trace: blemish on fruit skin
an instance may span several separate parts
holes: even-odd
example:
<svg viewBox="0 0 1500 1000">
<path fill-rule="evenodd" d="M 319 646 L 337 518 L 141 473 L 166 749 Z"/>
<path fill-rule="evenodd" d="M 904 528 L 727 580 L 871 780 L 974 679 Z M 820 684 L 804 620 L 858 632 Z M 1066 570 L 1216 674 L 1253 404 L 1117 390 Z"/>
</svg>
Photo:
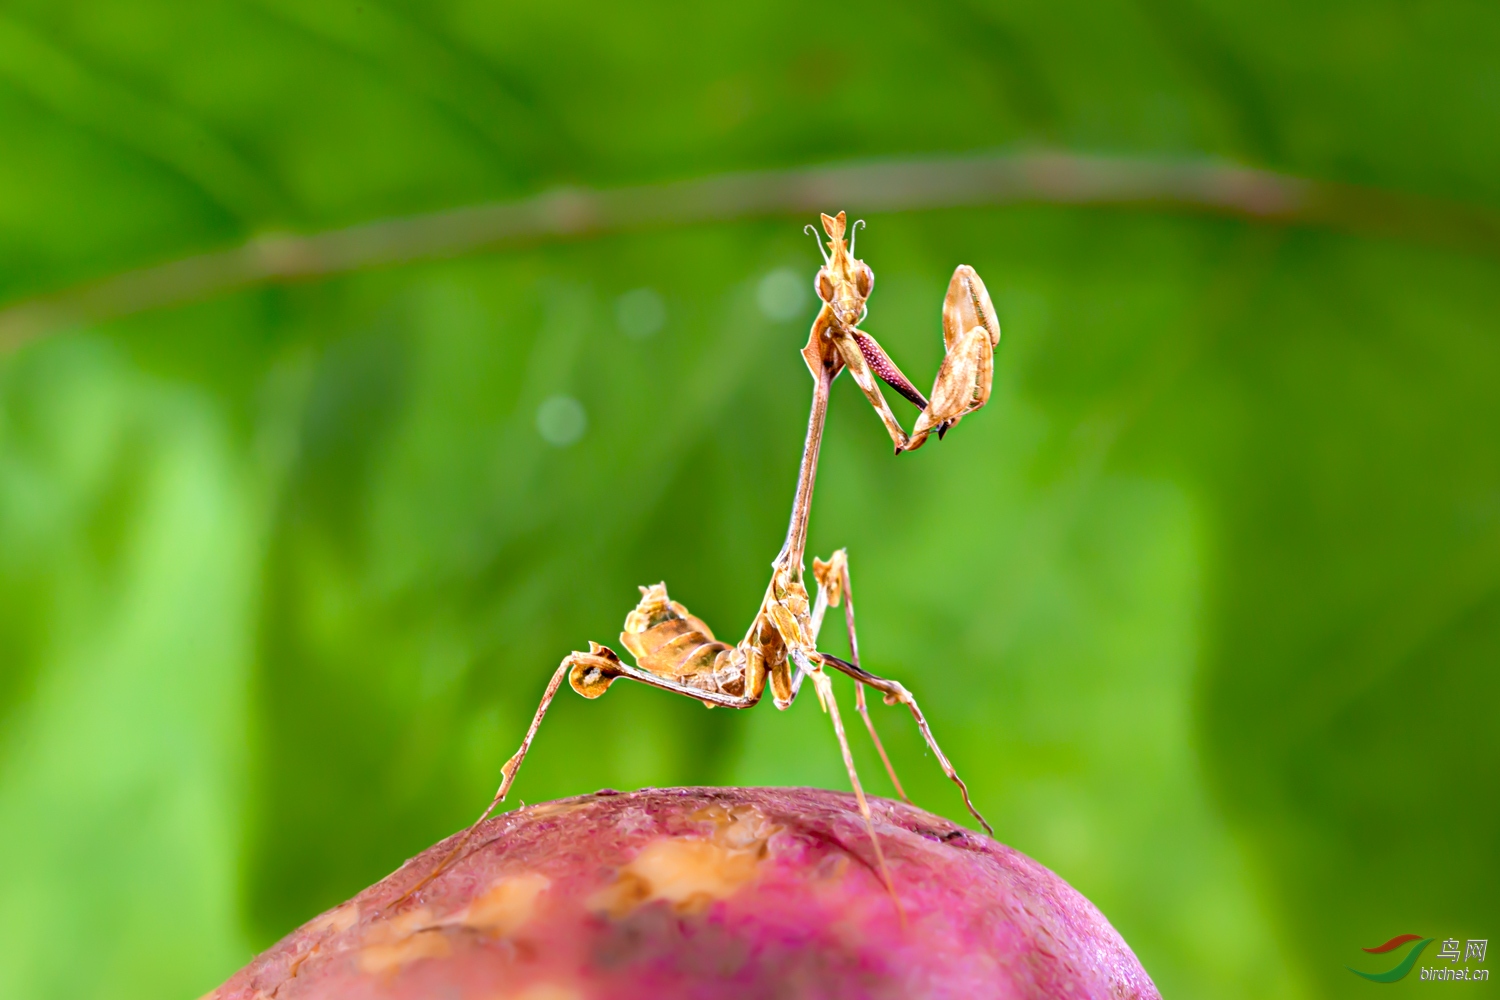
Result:
<svg viewBox="0 0 1500 1000">
<path fill-rule="evenodd" d="M 435 925 L 429 908 L 421 907 L 400 915 L 391 920 L 372 927 L 366 936 L 366 942 L 358 954 L 358 963 L 362 972 L 371 973 L 387 972 L 419 959 L 447 957 L 451 952 L 451 945 Z"/>
<path fill-rule="evenodd" d="M 551 880 L 537 872 L 499 878 L 462 910 L 442 922 L 446 925 L 458 924 L 464 927 L 500 936 L 512 935 L 530 921 L 536 910 L 538 898 L 551 884 Z"/>
<path fill-rule="evenodd" d="M 581 1000 L 582 994 L 575 989 L 554 984 L 541 983 L 530 986 L 518 993 L 504 995 L 504 1000 Z"/>
<path fill-rule="evenodd" d="M 634 859 L 621 869 L 614 882 L 595 893 L 588 901 L 589 908 L 619 918 L 642 904 L 658 900 L 669 902 L 680 913 L 702 912 L 712 901 L 729 898 L 752 880 L 767 852 L 767 840 L 781 828 L 771 822 L 754 806 L 739 804 L 729 809 L 715 803 L 689 814 L 688 820 L 709 825 L 707 836 L 662 837 L 648 843 Z"/>
<path fill-rule="evenodd" d="M 644 809 L 636 808 L 629 808 L 622 811 L 615 822 L 615 829 L 623 836 L 634 836 L 653 831 L 658 827 L 657 821 Z"/>
<path fill-rule="evenodd" d="M 390 971 L 420 959 L 443 958 L 451 955 L 451 947 L 446 937 L 438 929 L 429 929 L 387 944 L 368 945 L 359 952 L 359 966 L 363 973 L 380 973 Z"/>
<path fill-rule="evenodd" d="M 592 803 L 585 801 L 576 801 L 564 800 L 523 807 L 514 811 L 512 815 L 529 820 L 533 820 L 553 816 L 563 815 L 588 809 Z"/>
<path fill-rule="evenodd" d="M 551 880 L 537 872 L 500 877 L 467 906 L 446 918 L 434 919 L 429 908 L 422 907 L 403 914 L 370 931 L 359 954 L 360 971 L 371 973 L 385 972 L 421 959 L 446 957 L 452 953 L 452 946 L 444 932 L 448 928 L 463 928 L 501 937 L 511 935 L 526 925 L 534 915 L 538 898 L 551 884 Z"/>
<path fill-rule="evenodd" d="M 359 904 L 355 902 L 350 902 L 324 914 L 308 924 L 306 930 L 310 932 L 317 933 L 327 930 L 337 934 L 349 929 L 358 921 L 360 914 Z"/>
<path fill-rule="evenodd" d="M 328 940 L 354 926 L 359 921 L 360 909 L 358 902 L 351 901 L 315 919 L 307 925 L 307 946 L 292 957 L 288 966 L 287 979 L 295 978 L 305 963 L 319 953 Z"/>
<path fill-rule="evenodd" d="M 711 839 L 728 847 L 738 849 L 757 849 L 764 855 L 766 841 L 782 827 L 769 821 L 754 805 L 738 804 L 728 808 L 716 803 L 701 808 L 689 815 L 688 820 L 711 823 Z"/>
<path fill-rule="evenodd" d="M 385 941 L 408 936 L 432 926 L 433 920 L 431 910 L 424 906 L 400 914 L 372 929 L 369 937 L 374 940 Z"/>
<path fill-rule="evenodd" d="M 815 880 L 821 882 L 836 882 L 843 879 L 850 866 L 849 858 L 846 854 L 839 853 L 826 856 L 817 864 L 812 874 Z"/>
</svg>

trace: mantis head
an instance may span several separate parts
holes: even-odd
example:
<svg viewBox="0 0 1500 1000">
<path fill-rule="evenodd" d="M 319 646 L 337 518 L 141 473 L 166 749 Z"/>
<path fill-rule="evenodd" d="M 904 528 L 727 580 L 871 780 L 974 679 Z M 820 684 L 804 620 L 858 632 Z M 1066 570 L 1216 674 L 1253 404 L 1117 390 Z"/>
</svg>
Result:
<svg viewBox="0 0 1500 1000">
<path fill-rule="evenodd" d="M 853 232 L 847 247 L 844 240 L 847 218 L 843 210 L 835 217 L 821 214 L 822 225 L 829 238 L 827 244 L 829 252 L 824 254 L 824 265 L 818 272 L 814 287 L 820 299 L 830 307 L 836 320 L 845 330 L 851 330 L 864 318 L 867 300 L 872 291 L 874 278 L 873 272 L 864 262 L 853 257 Z M 860 220 L 854 223 L 855 231 L 864 223 Z"/>
</svg>

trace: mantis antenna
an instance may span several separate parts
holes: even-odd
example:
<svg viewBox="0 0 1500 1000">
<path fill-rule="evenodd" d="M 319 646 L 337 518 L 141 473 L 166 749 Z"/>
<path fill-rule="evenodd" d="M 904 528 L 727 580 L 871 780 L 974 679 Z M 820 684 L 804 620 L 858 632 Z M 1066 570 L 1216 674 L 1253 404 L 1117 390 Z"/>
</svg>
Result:
<svg viewBox="0 0 1500 1000">
<path fill-rule="evenodd" d="M 829 255 L 823 246 L 822 240 L 814 226 L 811 223 L 804 227 L 804 232 L 814 236 L 815 243 L 826 266 L 830 261 Z"/>
</svg>

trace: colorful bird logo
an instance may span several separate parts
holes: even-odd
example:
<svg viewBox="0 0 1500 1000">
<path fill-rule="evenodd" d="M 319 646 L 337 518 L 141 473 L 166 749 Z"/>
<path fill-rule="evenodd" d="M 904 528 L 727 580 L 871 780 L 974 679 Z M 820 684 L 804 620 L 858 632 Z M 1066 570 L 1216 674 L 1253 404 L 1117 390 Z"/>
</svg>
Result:
<svg viewBox="0 0 1500 1000">
<path fill-rule="evenodd" d="M 1435 938 L 1423 938 L 1417 934 L 1405 934 L 1397 936 L 1378 946 L 1363 949 L 1366 953 L 1383 954 L 1392 952 L 1412 941 L 1418 942 L 1397 965 L 1387 971 L 1379 973 L 1365 972 L 1346 965 L 1355 974 L 1372 981 L 1383 983 L 1393 983 L 1403 978 L 1411 971 L 1425 947 L 1432 942 Z"/>
</svg>

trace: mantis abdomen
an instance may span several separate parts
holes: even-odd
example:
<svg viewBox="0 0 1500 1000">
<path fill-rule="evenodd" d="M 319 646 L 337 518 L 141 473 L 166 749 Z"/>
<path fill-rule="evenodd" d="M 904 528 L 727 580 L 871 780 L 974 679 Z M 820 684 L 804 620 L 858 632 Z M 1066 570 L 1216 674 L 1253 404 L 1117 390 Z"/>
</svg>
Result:
<svg viewBox="0 0 1500 1000">
<path fill-rule="evenodd" d="M 620 639 L 642 669 L 657 676 L 674 680 L 691 687 L 736 696 L 746 695 L 746 679 L 760 672 L 749 669 L 751 659 L 760 660 L 743 649 L 717 640 L 708 626 L 679 603 L 669 598 L 664 583 L 642 588 L 642 600 L 627 617 Z"/>
</svg>

